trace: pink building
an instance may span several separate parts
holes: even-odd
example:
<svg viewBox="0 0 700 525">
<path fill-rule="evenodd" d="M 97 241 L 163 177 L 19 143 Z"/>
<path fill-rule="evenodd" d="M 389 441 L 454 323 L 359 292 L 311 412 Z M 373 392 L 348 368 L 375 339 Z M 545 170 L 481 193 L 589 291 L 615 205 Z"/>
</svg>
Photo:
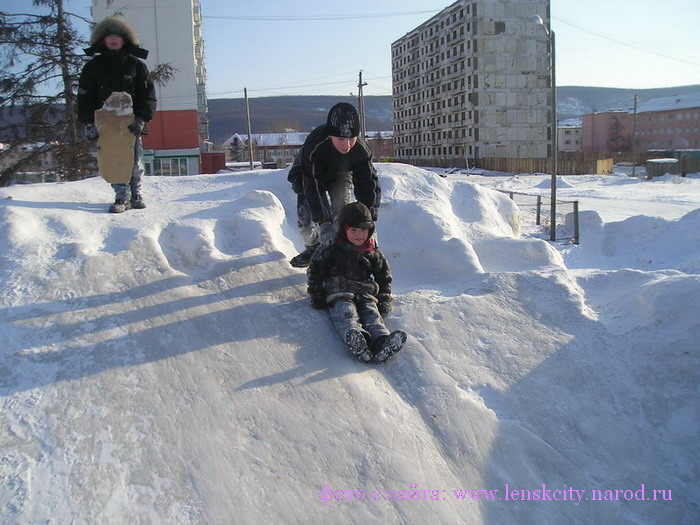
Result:
<svg viewBox="0 0 700 525">
<path fill-rule="evenodd" d="M 700 149 L 700 93 L 690 95 L 656 98 L 642 104 L 636 110 L 636 125 L 634 112 L 610 111 L 597 113 L 582 116 L 583 123 L 582 134 L 582 151 L 604 153 L 631 151 L 634 133 L 634 151 L 696 149 Z"/>
<path fill-rule="evenodd" d="M 605 153 L 625 151 L 630 151 L 633 123 L 633 117 L 630 113 L 621 111 L 609 111 L 592 114 L 583 115 L 582 140 L 582 152 L 588 152 Z"/>
<path fill-rule="evenodd" d="M 653 99 L 639 106 L 637 110 L 636 125 L 636 151 L 642 151 L 657 149 L 700 149 L 700 94 L 694 94 Z"/>
</svg>

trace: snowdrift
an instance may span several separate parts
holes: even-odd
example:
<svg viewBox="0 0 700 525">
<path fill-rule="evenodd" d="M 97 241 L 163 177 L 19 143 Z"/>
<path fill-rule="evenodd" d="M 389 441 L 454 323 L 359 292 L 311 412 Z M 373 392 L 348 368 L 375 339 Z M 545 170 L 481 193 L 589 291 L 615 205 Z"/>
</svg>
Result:
<svg viewBox="0 0 700 525">
<path fill-rule="evenodd" d="M 377 225 L 379 242 L 395 273 L 395 311 L 386 324 L 410 333 L 405 350 L 385 366 L 368 366 L 354 361 L 343 348 L 325 313 L 311 310 L 305 295 L 305 274 L 286 262 L 302 247 L 295 225 L 295 200 L 282 171 L 145 179 L 146 208 L 116 216 L 105 213 L 112 191 L 102 180 L 0 189 L 1 298 L 0 433 L 0 518 L 10 523 L 420 523 L 694 523 L 698 514 L 698 361 L 700 272 L 698 212 L 673 220 L 643 217 L 608 224 L 592 213 L 583 224 L 590 243 L 560 249 L 536 236 L 522 234 L 522 213 L 507 196 L 460 177 L 440 178 L 431 172 L 402 165 L 377 165 L 384 196 Z"/>
</svg>

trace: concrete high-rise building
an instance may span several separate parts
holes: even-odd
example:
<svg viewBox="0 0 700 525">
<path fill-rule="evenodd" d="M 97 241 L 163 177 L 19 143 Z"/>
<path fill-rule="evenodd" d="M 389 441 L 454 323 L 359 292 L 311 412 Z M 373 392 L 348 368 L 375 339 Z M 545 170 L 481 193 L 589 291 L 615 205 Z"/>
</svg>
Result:
<svg viewBox="0 0 700 525">
<path fill-rule="evenodd" d="M 201 27 L 201 12 L 199 0 L 92 0 L 91 11 L 93 19 L 96 23 L 108 16 L 120 13 L 137 31 L 143 47 L 150 51 L 146 62 L 151 73 L 160 65 L 169 64 L 173 69 L 174 77 L 163 85 L 156 84 L 158 107 L 155 117 L 149 125 L 149 135 L 144 138 L 144 160 L 147 174 L 160 175 L 180 175 L 200 173 L 200 154 L 208 137 L 207 102 L 205 87 L 206 78 L 203 41 Z"/>
<path fill-rule="evenodd" d="M 392 44 L 393 105 L 395 158 L 418 165 L 461 166 L 486 157 L 517 158 L 548 158 L 551 150 L 551 88 L 549 38 L 541 25 L 532 20 L 538 14 L 549 28 L 550 0 L 458 0 Z"/>
</svg>

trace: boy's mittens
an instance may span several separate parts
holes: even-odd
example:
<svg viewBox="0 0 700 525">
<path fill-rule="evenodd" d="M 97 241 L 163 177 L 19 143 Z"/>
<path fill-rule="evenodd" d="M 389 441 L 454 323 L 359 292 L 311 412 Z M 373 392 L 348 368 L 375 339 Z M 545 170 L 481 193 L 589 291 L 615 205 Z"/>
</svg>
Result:
<svg viewBox="0 0 700 525">
<path fill-rule="evenodd" d="M 99 137 L 99 133 L 98 129 L 94 123 L 90 123 L 85 126 L 85 135 L 88 140 L 92 142 L 97 141 Z"/>
<path fill-rule="evenodd" d="M 311 295 L 311 304 L 312 308 L 320 310 L 328 308 L 328 304 L 324 295 Z"/>
<path fill-rule="evenodd" d="M 137 117 L 128 125 L 128 130 L 134 135 L 138 137 L 143 130 L 145 124 L 143 120 Z"/>
<path fill-rule="evenodd" d="M 379 300 L 378 307 L 379 313 L 384 317 L 392 313 L 392 299 L 391 295 L 387 294 L 380 294 L 378 297 L 378 302 Z"/>
</svg>

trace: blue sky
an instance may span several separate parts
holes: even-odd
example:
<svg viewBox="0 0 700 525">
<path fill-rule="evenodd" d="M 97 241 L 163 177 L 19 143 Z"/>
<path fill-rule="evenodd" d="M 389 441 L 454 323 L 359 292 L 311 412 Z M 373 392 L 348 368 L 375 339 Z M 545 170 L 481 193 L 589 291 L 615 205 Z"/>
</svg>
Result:
<svg viewBox="0 0 700 525">
<path fill-rule="evenodd" d="M 366 95 L 391 95 L 390 47 L 393 42 L 451 3 L 444 0 L 408 0 L 336 2 L 315 0 L 261 0 L 257 2 L 234 0 L 201 0 L 206 54 L 209 98 L 241 97 L 245 86 L 250 97 L 281 95 L 344 95 L 357 93 L 358 73 L 362 69 Z M 557 81 L 558 86 L 582 85 L 641 89 L 700 84 L 700 33 L 695 25 L 700 18 L 700 0 L 552 0 L 553 27 L 556 35 Z M 89 18 L 90 0 L 66 0 L 66 8 Z M 5 0 L 2 10 L 9 12 L 25 12 L 29 0 Z M 240 20 L 244 15 L 258 19 Z"/>
</svg>

